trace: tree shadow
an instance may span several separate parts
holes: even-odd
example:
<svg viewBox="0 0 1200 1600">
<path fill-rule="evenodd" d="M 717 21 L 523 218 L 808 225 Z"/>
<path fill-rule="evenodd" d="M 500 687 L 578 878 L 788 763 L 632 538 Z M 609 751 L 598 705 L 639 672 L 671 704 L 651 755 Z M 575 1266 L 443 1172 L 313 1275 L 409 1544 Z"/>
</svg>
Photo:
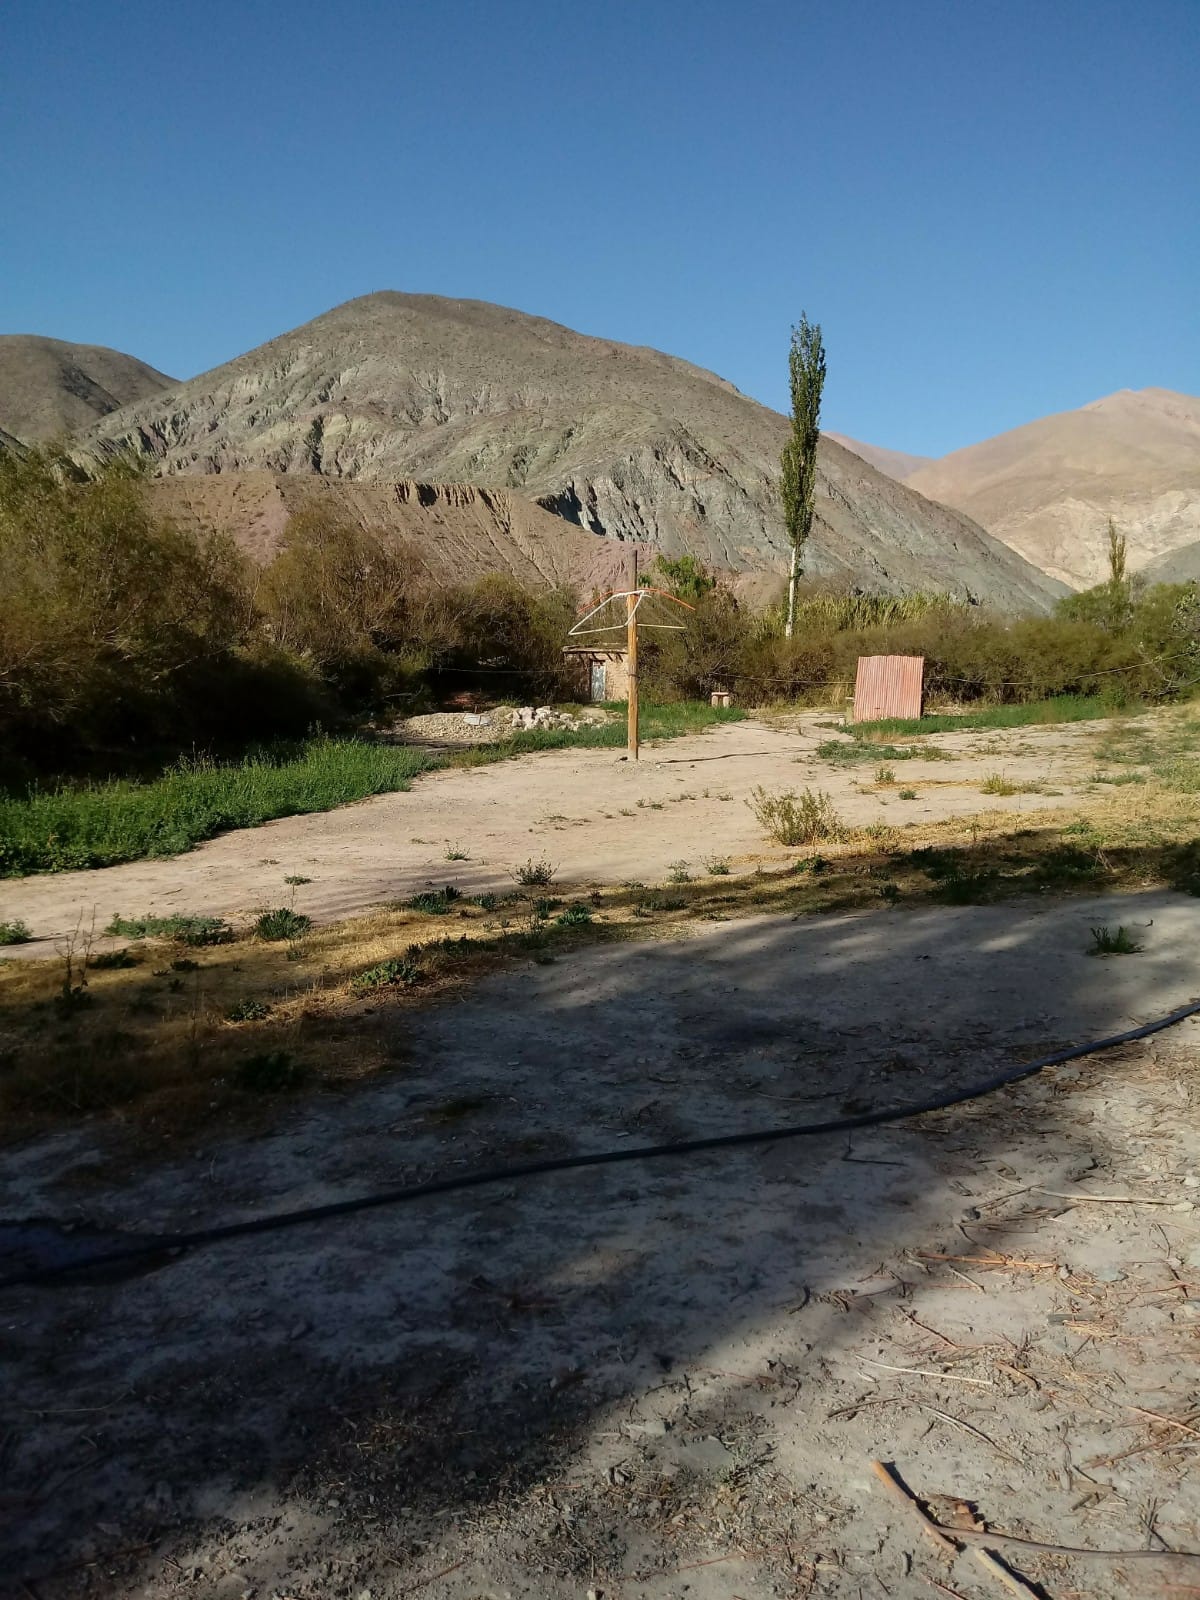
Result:
<svg viewBox="0 0 1200 1600">
<path fill-rule="evenodd" d="M 191 1574 L 204 1593 L 397 1594 L 464 1550 L 463 1566 L 430 1593 L 475 1593 L 488 1563 L 522 1572 L 543 1592 L 585 1580 L 622 1589 L 711 1547 L 681 1486 L 726 1480 L 756 1458 L 775 1405 L 804 1418 L 807 1443 L 788 1436 L 786 1508 L 751 1529 L 728 1509 L 734 1541 L 800 1563 L 852 1517 L 843 1492 L 820 1482 L 838 1442 L 826 1416 L 843 1364 L 862 1374 L 857 1344 L 890 1306 L 963 1316 L 931 1258 L 1019 1248 L 997 1195 L 1066 1187 L 1109 1154 L 1105 1125 L 1079 1117 L 1061 1083 L 1044 1080 L 891 1129 L 544 1177 L 211 1248 L 121 1284 L 10 1292 L 4 1307 L 6 1568 L 49 1595 L 159 1593 Z M 6 1212 L 80 1215 L 101 1226 L 159 1231 L 302 1205 L 495 1163 L 838 1116 L 951 1091 L 1016 1061 L 1165 1012 L 1193 997 L 1200 902 L 1149 891 L 1104 901 L 1088 897 L 691 925 L 685 938 L 603 946 L 484 981 L 463 1000 L 425 1013 L 396 1012 L 410 1064 L 395 1076 L 296 1108 L 267 1136 L 204 1144 L 171 1166 L 135 1173 L 121 1193 L 90 1192 L 88 1138 L 74 1133 L 8 1153 Z M 1154 929 L 1142 956 L 1104 961 L 1088 956 L 1088 928 L 1116 916 Z M 947 1449 L 967 1487 L 996 1470 L 994 1455 L 953 1435 Z M 1020 1343 L 1021 1323 L 1006 1304 L 996 1336 Z"/>
</svg>

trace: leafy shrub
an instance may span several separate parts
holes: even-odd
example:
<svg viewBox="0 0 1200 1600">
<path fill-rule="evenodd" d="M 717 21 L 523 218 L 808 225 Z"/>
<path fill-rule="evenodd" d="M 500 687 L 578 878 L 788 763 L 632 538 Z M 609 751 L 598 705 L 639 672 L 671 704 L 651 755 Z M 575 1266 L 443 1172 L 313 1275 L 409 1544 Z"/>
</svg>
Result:
<svg viewBox="0 0 1200 1600">
<path fill-rule="evenodd" d="M 557 925 L 567 928 L 588 925 L 593 921 L 593 913 L 590 906 L 582 902 L 576 902 L 565 908 L 555 919 Z"/>
<path fill-rule="evenodd" d="M 307 1069 L 287 1051 L 276 1051 L 249 1056 L 235 1066 L 233 1077 L 237 1086 L 247 1091 L 259 1093 L 277 1092 L 299 1087 L 308 1077 Z"/>
<path fill-rule="evenodd" d="M 225 1019 L 234 1023 L 250 1022 L 264 1020 L 271 1012 L 271 1007 L 264 1002 L 247 998 L 236 1002 L 225 1011 Z"/>
<path fill-rule="evenodd" d="M 692 879 L 689 863 L 684 860 L 678 860 L 668 864 L 668 881 L 675 884 L 691 883 Z"/>
<path fill-rule="evenodd" d="M 31 931 L 27 925 L 20 919 L 0 923 L 0 946 L 15 945 L 30 942 L 33 938 Z"/>
<path fill-rule="evenodd" d="M 298 938 L 311 929 L 312 918 L 289 907 L 267 909 L 259 914 L 254 924 L 254 933 L 261 939 L 268 941 L 292 940 Z"/>
<path fill-rule="evenodd" d="M 414 984 L 419 981 L 422 971 L 418 963 L 409 957 L 388 959 L 358 974 L 350 980 L 350 987 L 356 994 L 363 994 L 385 987 Z"/>
<path fill-rule="evenodd" d="M 411 897 L 407 903 L 407 908 L 429 915 L 446 915 L 454 903 L 462 899 L 461 891 L 452 885 L 446 885 L 441 890 L 421 892 Z"/>
<path fill-rule="evenodd" d="M 708 874 L 716 876 L 730 875 L 731 870 L 730 859 L 723 857 L 711 857 L 705 860 L 705 868 Z"/>
<path fill-rule="evenodd" d="M 806 788 L 799 797 L 792 790 L 773 794 L 760 786 L 752 790 L 748 803 L 765 832 L 780 844 L 791 845 L 837 839 L 843 836 L 844 828 L 828 794 Z"/>
</svg>

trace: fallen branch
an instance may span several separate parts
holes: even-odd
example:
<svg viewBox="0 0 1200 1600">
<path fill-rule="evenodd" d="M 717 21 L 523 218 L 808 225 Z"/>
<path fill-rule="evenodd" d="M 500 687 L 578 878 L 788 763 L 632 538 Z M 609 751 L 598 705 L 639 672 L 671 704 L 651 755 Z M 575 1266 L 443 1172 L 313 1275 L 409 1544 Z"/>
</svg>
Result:
<svg viewBox="0 0 1200 1600">
<path fill-rule="evenodd" d="M 930 1518 L 916 1499 L 882 1461 L 871 1460 L 871 1468 L 891 1497 L 918 1518 L 923 1532 L 940 1549 L 954 1551 L 953 1541 L 986 1549 L 1004 1547 L 1080 1559 L 1101 1559 L 1113 1561 L 1170 1561 L 1200 1563 L 1200 1553 L 1183 1551 L 1089 1549 L 1043 1542 L 990 1530 L 967 1529 L 943 1525 Z"/>
<path fill-rule="evenodd" d="M 1024 1600 L 1032 1600 L 1036 1593 L 1020 1577 L 1012 1572 L 995 1558 L 987 1549 L 975 1548 L 973 1554 L 978 1563 L 1012 1593 Z"/>
</svg>

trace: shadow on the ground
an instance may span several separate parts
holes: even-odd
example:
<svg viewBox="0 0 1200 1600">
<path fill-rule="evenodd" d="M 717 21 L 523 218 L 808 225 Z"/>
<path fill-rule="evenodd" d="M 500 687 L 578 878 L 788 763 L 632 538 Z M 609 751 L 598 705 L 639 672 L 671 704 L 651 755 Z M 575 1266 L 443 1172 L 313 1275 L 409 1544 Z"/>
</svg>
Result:
<svg viewBox="0 0 1200 1600">
<path fill-rule="evenodd" d="M 961 1246 L 985 1175 L 1037 1167 L 1052 1187 L 1105 1156 L 1105 1131 L 1039 1082 L 896 1129 L 542 1178 L 221 1246 L 125 1284 L 12 1292 L 3 1308 L 6 1567 L 50 1595 L 166 1593 L 194 1556 L 203 1593 L 399 1594 L 450 1529 L 477 1530 L 550 1480 L 615 1418 L 658 1431 L 690 1369 L 729 1372 L 722 1417 L 741 1384 L 775 1383 L 801 1407 L 857 1326 L 846 1307 L 877 1281 L 902 1296 L 907 1252 Z M 88 1161 L 79 1133 L 7 1154 L 9 1194 L 87 1210 L 103 1225 L 158 1230 L 323 1200 L 502 1161 L 824 1118 L 949 1091 L 1043 1050 L 1143 1021 L 1193 996 L 1199 903 L 1182 896 L 1129 894 L 1114 905 L 1087 899 L 890 909 L 798 921 L 783 917 L 693 927 L 684 939 L 602 945 L 548 965 L 492 976 L 461 1004 L 395 1015 L 410 1063 L 399 1075 L 291 1109 L 269 1136 L 207 1145 L 100 1202 L 71 1186 Z M 537 1527 L 505 1535 L 542 1584 L 618 1577 L 624 1561 L 660 1561 L 599 1492 L 560 1554 Z M 1090 926 L 1116 916 L 1147 931 L 1144 955 L 1104 962 L 1088 955 Z M 697 1397 L 690 1418 L 697 1432 L 722 1425 Z"/>
</svg>

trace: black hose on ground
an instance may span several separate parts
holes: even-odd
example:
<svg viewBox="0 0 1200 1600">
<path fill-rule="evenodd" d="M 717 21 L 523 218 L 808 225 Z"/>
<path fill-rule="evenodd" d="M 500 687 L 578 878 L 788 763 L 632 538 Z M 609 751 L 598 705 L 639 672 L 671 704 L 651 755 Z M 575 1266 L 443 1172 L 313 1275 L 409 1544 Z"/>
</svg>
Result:
<svg viewBox="0 0 1200 1600">
<path fill-rule="evenodd" d="M 182 1233 L 147 1236 L 143 1241 L 82 1260 L 29 1271 L 0 1280 L 0 1290 L 64 1280 L 206 1246 L 446 1194 L 578 1169 L 745 1147 L 793 1138 L 834 1134 L 893 1123 L 943 1110 L 990 1094 L 1046 1069 L 1154 1035 L 1200 1013 L 1198 1000 L 1139 1027 L 1076 1046 L 1067 1047 L 963 1089 L 911 1104 L 822 1121 L 549 1159 L 430 1181 L 359 1197 Z"/>
</svg>

